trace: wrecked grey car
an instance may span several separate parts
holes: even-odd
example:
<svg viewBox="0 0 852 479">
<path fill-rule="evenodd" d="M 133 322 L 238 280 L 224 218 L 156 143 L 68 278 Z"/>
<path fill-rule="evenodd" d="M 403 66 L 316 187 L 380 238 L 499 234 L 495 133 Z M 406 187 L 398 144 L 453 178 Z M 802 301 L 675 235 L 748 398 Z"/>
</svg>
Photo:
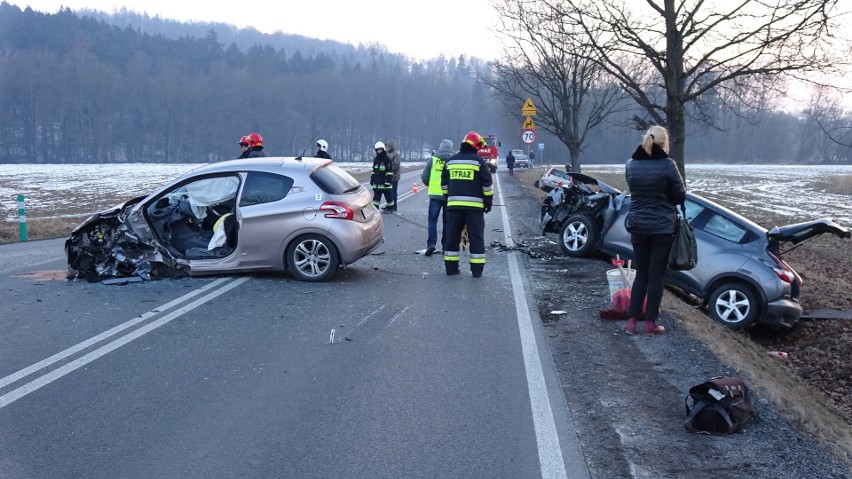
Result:
<svg viewBox="0 0 852 479">
<path fill-rule="evenodd" d="M 730 210 L 697 195 L 688 192 L 685 204 L 687 217 L 694 230 L 700 260 L 694 269 L 686 271 L 669 270 L 666 279 L 668 283 L 701 299 L 711 317 L 734 329 L 741 329 L 760 323 L 779 329 L 791 328 L 803 313 L 798 300 L 802 283 L 800 276 L 781 259 L 781 246 L 787 244 L 797 245 L 822 233 L 830 233 L 842 238 L 850 238 L 849 230 L 826 218 L 779 227 L 768 230 Z M 598 251 L 608 255 L 619 255 L 626 260 L 633 257 L 632 245 L 625 224 L 631 198 L 626 192 L 622 192 L 592 177 L 578 173 L 569 173 L 573 180 L 571 185 L 553 189 L 544 200 L 541 213 L 542 233 L 558 233 L 564 254 L 574 257 L 587 257 Z"/>
<path fill-rule="evenodd" d="M 77 227 L 65 244 L 69 279 L 82 278 L 93 281 L 115 278 L 137 278 L 146 279 L 217 273 L 288 270 L 298 279 L 305 281 L 324 281 L 330 279 L 341 265 L 350 264 L 372 252 L 383 240 L 382 217 L 372 204 L 372 196 L 355 178 L 328 160 L 312 158 L 254 158 L 205 165 L 175 180 L 147 196 L 139 197 L 94 215 Z"/>
</svg>

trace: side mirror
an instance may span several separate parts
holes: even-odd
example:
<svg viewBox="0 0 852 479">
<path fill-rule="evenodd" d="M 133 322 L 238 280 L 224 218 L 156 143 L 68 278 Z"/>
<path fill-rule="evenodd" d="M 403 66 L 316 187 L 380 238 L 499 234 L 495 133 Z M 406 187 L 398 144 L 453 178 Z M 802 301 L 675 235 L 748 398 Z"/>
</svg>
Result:
<svg viewBox="0 0 852 479">
<path fill-rule="evenodd" d="M 500 147 L 501 147 L 501 143 L 498 139 L 497 146 Z"/>
</svg>

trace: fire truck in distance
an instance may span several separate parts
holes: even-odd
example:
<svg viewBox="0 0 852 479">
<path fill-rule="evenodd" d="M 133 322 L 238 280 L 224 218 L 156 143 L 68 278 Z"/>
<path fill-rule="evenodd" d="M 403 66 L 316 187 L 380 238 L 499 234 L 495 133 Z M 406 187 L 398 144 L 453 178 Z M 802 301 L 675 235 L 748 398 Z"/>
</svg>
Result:
<svg viewBox="0 0 852 479">
<path fill-rule="evenodd" d="M 501 147 L 500 142 L 495 135 L 482 135 L 487 145 L 487 146 L 478 150 L 478 155 L 484 158 L 489 167 L 490 171 L 494 174 L 497 170 L 498 154 L 498 147 Z"/>
</svg>

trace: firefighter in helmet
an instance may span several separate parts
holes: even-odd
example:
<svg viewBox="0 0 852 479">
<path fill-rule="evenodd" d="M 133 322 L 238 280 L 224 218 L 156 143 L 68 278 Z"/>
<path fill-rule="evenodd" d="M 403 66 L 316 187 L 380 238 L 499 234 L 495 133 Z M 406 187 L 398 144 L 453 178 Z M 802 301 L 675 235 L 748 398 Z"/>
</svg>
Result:
<svg viewBox="0 0 852 479">
<path fill-rule="evenodd" d="M 262 157 L 266 157 L 267 155 L 263 150 L 263 140 L 260 134 L 256 133 L 250 133 L 247 137 L 249 144 L 249 152 L 247 156 L 249 158 Z"/>
<path fill-rule="evenodd" d="M 478 132 L 471 131 L 462 140 L 459 153 L 449 158 L 446 163 L 441 178 L 442 191 L 446 199 L 447 231 L 444 258 L 447 275 L 459 274 L 460 246 L 463 228 L 467 227 L 468 234 L 471 272 L 474 278 L 481 278 L 486 260 L 484 231 L 485 227 L 484 214 L 491 210 L 493 201 L 492 176 L 487 164 L 477 153 L 478 149 L 486 146 L 486 142 Z"/>
<path fill-rule="evenodd" d="M 318 139 L 316 143 L 316 147 L 317 149 L 315 157 L 327 159 L 332 159 L 328 151 L 329 146 L 326 140 L 322 139 Z"/>
<path fill-rule="evenodd" d="M 374 144 L 374 148 L 376 155 L 373 160 L 372 173 L 370 183 L 374 193 L 372 204 L 379 210 L 382 197 L 383 195 L 386 202 L 385 213 L 390 213 L 396 210 L 395 204 L 392 194 L 392 185 L 393 175 L 392 162 L 387 153 L 385 144 L 380 141 Z"/>
<path fill-rule="evenodd" d="M 249 149 L 249 142 L 248 135 L 245 135 L 240 138 L 239 143 L 241 149 L 241 153 L 238 157 L 238 159 L 242 159 L 247 158 L 250 152 Z"/>
</svg>

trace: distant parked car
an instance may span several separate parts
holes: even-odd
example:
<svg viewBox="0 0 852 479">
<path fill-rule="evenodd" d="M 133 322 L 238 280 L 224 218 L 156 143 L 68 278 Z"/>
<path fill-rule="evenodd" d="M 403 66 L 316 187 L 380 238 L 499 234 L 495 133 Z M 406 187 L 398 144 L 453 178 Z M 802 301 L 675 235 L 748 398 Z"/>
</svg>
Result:
<svg viewBox="0 0 852 479">
<path fill-rule="evenodd" d="M 830 233 L 842 238 L 850 238 L 850 231 L 828 219 L 821 219 L 779 227 L 768 230 L 724 207 L 692 193 L 687 193 L 686 215 L 694 231 L 698 247 L 698 264 L 694 269 L 686 271 L 669 270 L 666 277 L 667 282 L 700 298 L 712 318 L 734 329 L 740 329 L 761 323 L 777 328 L 789 328 L 796 324 L 802 313 L 799 298 L 802 281 L 799 275 L 781 259 L 780 247 L 786 243 L 797 244 L 824 233 Z M 560 234 L 560 244 L 565 255 L 584 258 L 598 251 L 628 259 L 633 257 L 632 243 L 624 224 L 632 197 L 596 179 L 579 173 L 568 173 L 573 179 L 571 186 L 553 189 L 543 201 L 541 223 L 543 233 L 551 232 Z"/>
<path fill-rule="evenodd" d="M 514 149 L 510 151 L 515 158 L 515 168 L 529 168 L 529 160 L 527 156 L 522 149 Z"/>
<path fill-rule="evenodd" d="M 108 278 L 136 276 L 145 279 L 246 271 L 289 270 L 298 280 L 323 281 L 330 279 L 341 265 L 353 263 L 371 252 L 383 242 L 383 225 L 381 215 L 373 206 L 371 193 L 348 173 L 328 160 L 313 158 L 257 158 L 212 163 L 189 172 L 147 196 L 139 197 L 94 215 L 77 227 L 65 244 L 69 277 L 97 281 Z"/>
<path fill-rule="evenodd" d="M 573 180 L 569 174 L 565 171 L 555 167 L 551 167 L 546 169 L 541 178 L 535 182 L 535 186 L 543 190 L 548 192 L 557 187 L 558 186 L 571 186 Z"/>
</svg>

